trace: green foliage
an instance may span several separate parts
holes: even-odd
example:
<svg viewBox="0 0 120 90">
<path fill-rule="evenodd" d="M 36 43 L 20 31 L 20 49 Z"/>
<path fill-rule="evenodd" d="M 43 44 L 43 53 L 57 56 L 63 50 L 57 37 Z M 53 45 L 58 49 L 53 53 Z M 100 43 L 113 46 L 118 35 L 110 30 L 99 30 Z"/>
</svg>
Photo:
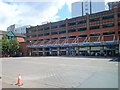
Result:
<svg viewBox="0 0 120 90">
<path fill-rule="evenodd" d="M 0 38 L 0 58 L 2 55 L 2 38 Z"/>
<path fill-rule="evenodd" d="M 3 53 L 8 53 L 9 51 L 9 41 L 7 36 L 5 34 L 2 39 L 2 49 Z"/>
<path fill-rule="evenodd" d="M 5 34 L 2 39 L 2 52 L 4 56 L 5 54 L 5 56 L 9 54 L 12 56 L 13 56 L 15 52 L 19 49 L 19 45 L 20 45 L 18 41 L 16 40 L 18 39 L 14 39 L 14 38 L 9 40 L 7 36 Z"/>
<path fill-rule="evenodd" d="M 19 47 L 19 41 L 18 43 L 17 39 L 12 39 L 10 40 L 9 41 L 9 45 L 10 43 L 9 47 L 9 51 L 12 52 L 12 53 L 17 51 Z"/>
</svg>

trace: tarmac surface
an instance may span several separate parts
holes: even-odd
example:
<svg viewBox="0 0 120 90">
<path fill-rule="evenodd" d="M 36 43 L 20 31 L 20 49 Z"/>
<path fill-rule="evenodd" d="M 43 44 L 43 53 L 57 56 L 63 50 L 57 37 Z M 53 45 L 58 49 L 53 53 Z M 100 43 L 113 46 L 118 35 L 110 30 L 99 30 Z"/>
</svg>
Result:
<svg viewBox="0 0 120 90">
<path fill-rule="evenodd" d="M 111 58 L 92 58 L 74 57 L 17 57 L 13 58 L 3 58 L 2 61 L 2 88 L 118 88 L 118 62 L 111 61 Z M 18 73 L 20 73 L 22 74 L 22 78 L 23 86 L 20 87 L 15 85 L 17 83 Z"/>
</svg>

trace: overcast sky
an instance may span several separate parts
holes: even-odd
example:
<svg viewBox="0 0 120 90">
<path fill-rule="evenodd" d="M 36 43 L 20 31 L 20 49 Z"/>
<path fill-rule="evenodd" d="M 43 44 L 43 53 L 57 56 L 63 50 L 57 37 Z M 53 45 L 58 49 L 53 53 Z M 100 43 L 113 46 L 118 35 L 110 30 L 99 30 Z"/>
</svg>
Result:
<svg viewBox="0 0 120 90">
<path fill-rule="evenodd" d="M 40 25 L 42 22 L 49 21 L 53 22 L 56 21 L 67 18 L 71 18 L 71 3 L 78 1 L 81 1 L 79 0 L 42 0 L 44 1 L 40 0 L 0 0 L 0 30 L 6 30 L 8 26 L 13 25 L 11 24 L 28 25 Z M 120 1 L 118 0 L 105 0 L 105 2 L 116 1 Z M 102 0 L 99 0 L 100 2 Z M 93 1 L 98 1 L 96 0 Z"/>
</svg>

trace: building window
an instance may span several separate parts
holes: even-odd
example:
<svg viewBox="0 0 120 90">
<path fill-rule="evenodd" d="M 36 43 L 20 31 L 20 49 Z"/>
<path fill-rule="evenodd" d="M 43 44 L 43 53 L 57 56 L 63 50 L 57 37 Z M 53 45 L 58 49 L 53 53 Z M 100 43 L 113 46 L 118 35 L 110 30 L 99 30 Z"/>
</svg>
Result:
<svg viewBox="0 0 120 90">
<path fill-rule="evenodd" d="M 120 13 L 118 13 L 118 17 L 120 17 Z"/>
<path fill-rule="evenodd" d="M 43 40 L 45 41 L 49 41 L 51 39 L 47 38 L 45 39 Z"/>
<path fill-rule="evenodd" d="M 52 40 L 59 40 L 57 39 L 59 38 L 56 37 L 52 38 Z"/>
<path fill-rule="evenodd" d="M 106 32 L 102 34 L 106 36 L 110 35 L 114 35 L 116 33 L 114 32 Z"/>
<path fill-rule="evenodd" d="M 43 28 L 39 28 L 38 31 L 43 31 L 44 29 Z"/>
<path fill-rule="evenodd" d="M 33 40 L 35 42 L 38 40 Z"/>
<path fill-rule="evenodd" d="M 66 30 L 63 30 L 59 31 L 59 35 L 60 34 L 66 33 Z"/>
<path fill-rule="evenodd" d="M 66 39 L 66 37 L 60 37 L 60 40 L 62 40 Z"/>
<path fill-rule="evenodd" d="M 103 24 L 102 26 L 103 28 L 114 27 L 114 23 L 109 23 L 111 24 Z"/>
<path fill-rule="evenodd" d="M 31 35 L 32 37 L 36 37 L 38 35 Z"/>
<path fill-rule="evenodd" d="M 77 22 L 77 24 L 81 24 L 86 23 L 86 20 L 81 20 Z"/>
<path fill-rule="evenodd" d="M 83 35 L 78 35 L 78 38 L 84 38 L 88 36 L 85 34 L 81 34 Z"/>
<path fill-rule="evenodd" d="M 103 20 L 115 18 L 114 17 L 113 13 L 112 15 L 109 15 L 103 16 L 102 20 L 103 18 Z"/>
<path fill-rule="evenodd" d="M 43 39 L 39 39 L 39 41 L 43 41 Z"/>
<path fill-rule="evenodd" d="M 68 26 L 71 26 L 76 25 L 76 22 L 72 22 L 68 23 Z"/>
<path fill-rule="evenodd" d="M 50 34 L 54 35 L 58 34 L 58 32 L 53 32 Z"/>
<path fill-rule="evenodd" d="M 68 33 L 75 32 L 76 32 L 76 29 L 72 29 L 68 30 Z"/>
<path fill-rule="evenodd" d="M 67 38 L 71 39 L 75 39 L 77 37 L 75 36 L 70 36 Z"/>
<path fill-rule="evenodd" d="M 120 31 L 118 31 L 119 36 L 120 35 Z"/>
<path fill-rule="evenodd" d="M 27 39 L 28 38 L 31 36 L 27 35 Z"/>
<path fill-rule="evenodd" d="M 39 37 L 44 35 L 42 34 L 38 34 Z"/>
<path fill-rule="evenodd" d="M 90 26 L 90 30 L 96 29 L 100 29 L 100 26 L 98 25 L 94 26 Z"/>
<path fill-rule="evenodd" d="M 118 22 L 118 26 L 120 26 L 120 22 Z"/>
<path fill-rule="evenodd" d="M 86 27 L 82 27 L 77 29 L 79 30 L 77 31 L 84 31 L 88 29 Z"/>
<path fill-rule="evenodd" d="M 44 30 L 49 30 L 50 28 L 49 27 L 45 27 Z"/>
<path fill-rule="evenodd" d="M 59 27 L 65 27 L 66 25 L 67 24 L 63 24 L 59 25 Z"/>
<path fill-rule="evenodd" d="M 100 36 L 100 33 L 94 33 L 90 34 L 90 37 L 96 37 Z"/>
<path fill-rule="evenodd" d="M 32 29 L 31 32 L 32 34 L 32 32 L 36 32 L 37 30 L 36 29 Z"/>
<path fill-rule="evenodd" d="M 50 35 L 48 31 L 47 33 L 44 33 L 44 36 L 46 36 Z"/>
<path fill-rule="evenodd" d="M 59 27 L 55 25 L 56 26 L 51 26 L 51 29 L 54 29 Z"/>
<path fill-rule="evenodd" d="M 89 21 L 92 22 L 99 21 L 101 19 L 98 17 L 94 18 L 90 18 Z"/>
<path fill-rule="evenodd" d="M 119 12 L 120 12 L 120 9 L 116 10 Z"/>
<path fill-rule="evenodd" d="M 31 33 L 31 31 L 27 31 L 27 33 Z"/>
</svg>

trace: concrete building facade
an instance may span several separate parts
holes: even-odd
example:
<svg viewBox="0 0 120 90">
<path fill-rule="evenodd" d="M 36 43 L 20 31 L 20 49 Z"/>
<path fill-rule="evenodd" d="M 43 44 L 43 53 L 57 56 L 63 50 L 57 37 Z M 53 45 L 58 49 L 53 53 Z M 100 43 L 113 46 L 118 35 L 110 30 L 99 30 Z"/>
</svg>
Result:
<svg viewBox="0 0 120 90">
<path fill-rule="evenodd" d="M 100 12 L 105 10 L 105 4 L 104 0 L 102 0 L 99 2 L 100 1 L 90 0 L 86 0 L 82 2 L 78 1 L 80 2 L 76 2 L 72 3 L 72 11 L 71 9 L 72 13 L 72 17 L 76 17 L 81 16 L 88 14 Z M 90 1 L 91 1 L 91 2 L 90 3 Z"/>
<path fill-rule="evenodd" d="M 12 25 L 10 25 L 7 29 L 7 31 L 10 31 L 14 32 L 14 29 L 20 26 L 17 25 L 15 24 Z"/>
<path fill-rule="evenodd" d="M 23 26 L 15 28 L 14 31 L 16 33 L 22 34 L 26 34 L 26 28 L 29 28 L 31 26 L 29 25 L 25 25 L 27 26 Z"/>
<path fill-rule="evenodd" d="M 60 21 L 56 22 L 52 22 L 47 24 L 34 26 L 34 27 L 27 28 L 27 34 L 26 32 L 27 38 L 27 44 L 26 48 L 28 48 L 27 54 L 30 56 L 46 56 L 51 55 L 53 56 L 70 55 L 74 56 L 79 55 L 96 55 L 105 56 L 103 55 L 112 56 L 116 56 L 120 54 L 120 49 L 119 51 L 120 43 L 120 7 L 116 8 L 114 8 L 114 9 L 101 12 L 92 14 L 88 14 L 83 16 L 73 18 Z"/>
<path fill-rule="evenodd" d="M 22 34 L 26 34 L 26 28 L 29 28 L 31 26 L 29 25 L 23 26 L 19 26 L 15 24 L 10 26 L 7 28 L 7 31 L 11 31 L 15 33 Z"/>
<path fill-rule="evenodd" d="M 109 2 L 108 4 L 109 10 L 114 9 L 112 8 L 117 8 L 120 3 L 120 1 L 116 2 Z"/>
</svg>

